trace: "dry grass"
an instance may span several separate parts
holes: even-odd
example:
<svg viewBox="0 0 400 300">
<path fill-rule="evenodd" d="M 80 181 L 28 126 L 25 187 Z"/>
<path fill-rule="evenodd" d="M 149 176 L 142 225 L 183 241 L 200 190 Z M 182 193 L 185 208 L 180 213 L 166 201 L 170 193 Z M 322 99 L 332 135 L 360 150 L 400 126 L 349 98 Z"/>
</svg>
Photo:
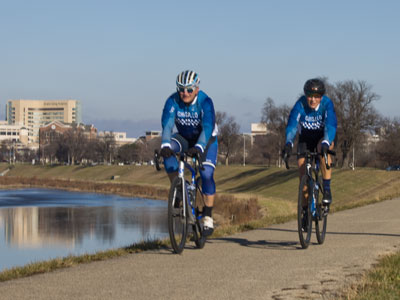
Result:
<svg viewBox="0 0 400 300">
<path fill-rule="evenodd" d="M 362 279 L 356 284 L 350 287 L 340 299 L 355 300 L 359 300 L 363 299 L 368 300 L 393 299 L 400 299 L 400 252 L 383 257 L 375 267 L 364 275 Z"/>
</svg>

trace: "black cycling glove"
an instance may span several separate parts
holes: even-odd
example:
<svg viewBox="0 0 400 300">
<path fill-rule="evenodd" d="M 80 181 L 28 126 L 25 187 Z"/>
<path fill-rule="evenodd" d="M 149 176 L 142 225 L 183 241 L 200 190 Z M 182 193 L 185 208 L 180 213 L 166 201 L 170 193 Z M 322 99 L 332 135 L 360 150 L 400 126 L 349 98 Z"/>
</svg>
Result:
<svg viewBox="0 0 400 300">
<path fill-rule="evenodd" d="M 282 158 L 287 158 L 285 157 L 289 158 L 291 155 L 292 151 L 292 147 L 291 143 L 287 143 L 282 151 Z"/>
<path fill-rule="evenodd" d="M 188 155 L 192 157 L 199 156 L 203 153 L 202 152 L 198 147 L 193 147 L 189 149 L 187 153 L 188 153 Z"/>
<path fill-rule="evenodd" d="M 322 156 L 324 156 L 328 154 L 329 146 L 327 143 L 322 143 L 321 146 L 321 152 Z"/>
<path fill-rule="evenodd" d="M 174 153 L 174 152 L 171 148 L 167 147 L 165 147 L 161 149 L 160 154 L 163 158 L 167 158 L 171 157 Z"/>
</svg>

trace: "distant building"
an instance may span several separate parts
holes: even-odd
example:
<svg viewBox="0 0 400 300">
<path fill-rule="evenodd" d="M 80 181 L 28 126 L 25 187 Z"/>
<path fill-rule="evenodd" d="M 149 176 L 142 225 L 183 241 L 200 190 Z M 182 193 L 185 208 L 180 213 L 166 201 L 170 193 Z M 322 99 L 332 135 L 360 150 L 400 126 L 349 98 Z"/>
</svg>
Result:
<svg viewBox="0 0 400 300">
<path fill-rule="evenodd" d="M 161 131 L 146 131 L 146 133 L 145 137 L 146 141 L 148 141 L 155 138 L 160 137 L 161 137 Z"/>
<path fill-rule="evenodd" d="M 53 121 L 39 127 L 40 145 L 45 145 L 49 144 L 53 141 L 59 136 L 62 135 L 67 131 L 75 127 L 85 135 L 89 140 L 97 138 L 97 130 L 93 125 L 75 124 L 67 124 L 63 122 L 57 121 Z"/>
<path fill-rule="evenodd" d="M 268 134 L 267 125 L 264 123 L 251 123 L 251 134 L 250 132 L 251 140 L 251 145 L 253 145 L 254 141 L 257 137 L 258 136 L 264 136 Z"/>
<path fill-rule="evenodd" d="M 251 123 L 251 132 L 252 136 L 261 135 L 266 135 L 268 133 L 267 129 L 267 125 L 264 123 Z"/>
<path fill-rule="evenodd" d="M 53 121 L 60 121 L 66 123 L 76 123 L 78 124 L 82 122 L 82 114 L 80 102 L 76 100 L 24 100 L 9 100 L 6 107 L 6 119 L 9 125 L 14 125 L 23 126 L 28 129 L 28 143 L 37 146 L 39 142 L 39 128 L 46 123 Z"/>
<path fill-rule="evenodd" d="M 4 141 L 8 141 L 12 142 L 19 143 L 23 146 L 26 147 L 28 146 L 28 129 L 23 126 L 15 125 L 9 125 L 4 123 L 6 122 L 1 122 L 0 125 L 0 142 Z"/>
<path fill-rule="evenodd" d="M 100 137 L 102 137 L 106 135 L 107 134 L 109 134 L 113 135 L 115 140 L 116 144 L 118 147 L 126 144 L 131 144 L 133 143 L 138 139 L 134 138 L 128 138 L 126 132 L 122 132 L 104 131 L 100 131 L 98 135 Z"/>
</svg>

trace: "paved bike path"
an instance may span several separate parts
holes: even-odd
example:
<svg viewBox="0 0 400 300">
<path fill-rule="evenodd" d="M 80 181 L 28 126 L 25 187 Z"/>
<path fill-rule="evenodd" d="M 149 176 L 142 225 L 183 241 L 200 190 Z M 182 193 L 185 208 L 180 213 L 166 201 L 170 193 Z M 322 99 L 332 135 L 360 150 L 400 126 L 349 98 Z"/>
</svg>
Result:
<svg viewBox="0 0 400 300">
<path fill-rule="evenodd" d="M 335 294 L 356 279 L 375 262 L 380 255 L 400 250 L 400 198 L 329 215 L 327 236 L 324 245 L 317 245 L 314 233 L 312 243 L 306 251 L 299 248 L 296 222 L 290 222 L 223 238 L 210 240 L 202 250 L 193 249 L 193 243 L 189 244 L 182 255 L 176 255 L 167 250 L 151 251 L 101 262 L 97 262 L 21 279 L 0 283 L 0 299 L 169 299 L 198 299 L 202 296 L 206 299 L 296 299 L 303 296 L 308 299 L 335 298 Z"/>
</svg>

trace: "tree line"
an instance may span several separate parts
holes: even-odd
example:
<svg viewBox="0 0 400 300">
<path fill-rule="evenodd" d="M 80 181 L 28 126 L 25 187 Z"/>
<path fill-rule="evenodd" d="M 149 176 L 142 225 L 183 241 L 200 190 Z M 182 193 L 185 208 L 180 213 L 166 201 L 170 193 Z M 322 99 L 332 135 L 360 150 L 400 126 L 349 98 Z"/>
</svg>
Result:
<svg viewBox="0 0 400 300">
<path fill-rule="evenodd" d="M 375 102 L 379 100 L 379 96 L 373 92 L 371 85 L 364 81 L 356 81 L 352 80 L 340 81 L 332 84 L 325 78 L 321 78 L 325 83 L 328 97 L 333 101 L 338 121 L 336 152 L 336 165 L 342 168 L 353 167 L 354 162 L 359 167 L 376 167 L 381 168 L 393 165 L 400 165 L 400 118 L 387 118 L 378 113 L 374 106 Z M 262 108 L 260 122 L 266 125 L 268 134 L 252 137 L 252 146 L 247 155 L 247 163 L 272 165 L 271 164 L 281 165 L 280 154 L 285 142 L 285 131 L 290 111 L 297 99 L 294 99 L 290 106 L 286 104 L 277 105 L 272 98 L 267 97 Z M 243 149 L 241 154 L 240 152 L 244 137 L 237 132 L 233 136 L 227 137 L 230 132 L 234 132 L 237 124 L 233 118 L 225 118 L 226 123 L 222 122 L 223 126 L 232 128 L 230 130 L 226 129 L 221 131 L 219 140 L 223 151 L 231 163 L 240 163 L 244 160 Z"/>
<path fill-rule="evenodd" d="M 364 81 L 355 81 L 351 80 L 341 81 L 332 84 L 325 78 L 321 78 L 325 83 L 328 97 L 334 102 L 338 122 L 336 151 L 337 155 L 335 161 L 336 165 L 343 168 L 358 166 L 363 167 L 376 167 L 381 168 L 393 165 L 400 165 L 400 118 L 391 119 L 380 115 L 374 107 L 374 103 L 379 100 L 379 96 L 373 92 L 371 85 Z M 3 141 L 0 145 L 0 160 L 5 161 L 25 161 L 29 162 L 33 159 L 42 163 L 92 164 L 101 163 L 111 164 L 116 163 L 150 163 L 155 149 L 159 149 L 161 142 L 161 137 L 150 139 L 140 138 L 133 144 L 118 146 L 112 133 L 105 134 L 91 139 L 77 126 L 73 126 L 63 133 L 53 133 L 52 137 L 47 137 L 47 142 L 40 145 L 38 152 L 26 149 L 22 151 L 16 151 L 15 145 L 8 141 Z M 265 125 L 267 129 L 267 134 L 252 136 L 240 133 L 240 127 L 235 118 L 224 112 L 216 111 L 216 121 L 219 129 L 218 140 L 219 138 L 218 158 L 219 162 L 225 164 L 261 164 L 269 166 L 282 164 L 280 156 L 285 140 L 285 131 L 290 111 L 296 99 L 289 105 L 285 104 L 277 105 L 272 97 L 267 97 L 261 109 L 261 116 L 259 122 Z"/>
</svg>

